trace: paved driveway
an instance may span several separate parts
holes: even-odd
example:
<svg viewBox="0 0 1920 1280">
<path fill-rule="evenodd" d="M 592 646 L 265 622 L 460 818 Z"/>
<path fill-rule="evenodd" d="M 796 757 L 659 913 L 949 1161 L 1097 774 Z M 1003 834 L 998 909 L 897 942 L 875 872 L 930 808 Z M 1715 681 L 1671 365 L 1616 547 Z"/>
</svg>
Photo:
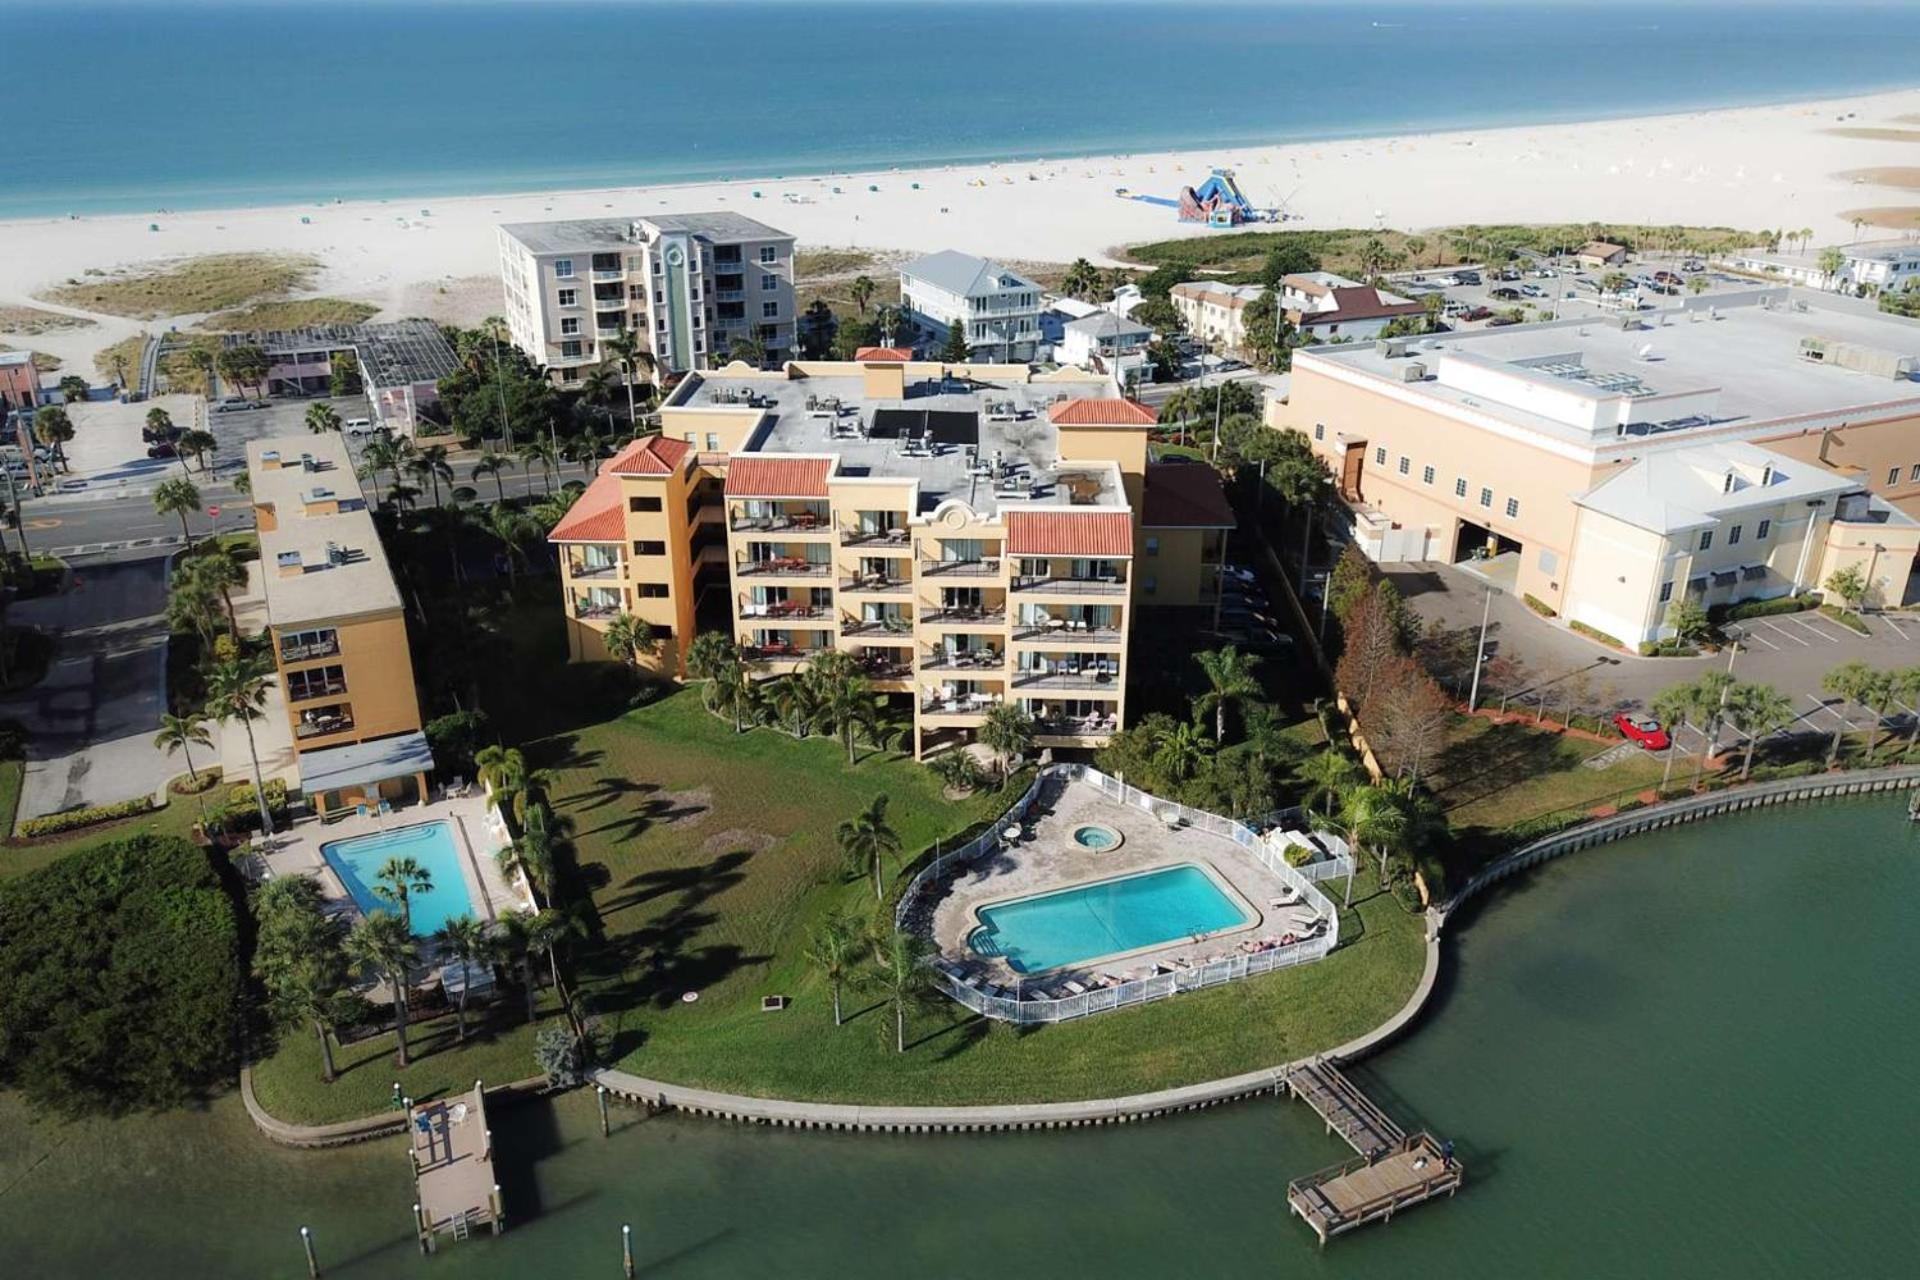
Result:
<svg viewBox="0 0 1920 1280">
<path fill-rule="evenodd" d="M 111 803 L 153 792 L 184 767 L 151 746 L 165 707 L 166 630 L 163 619 L 167 561 L 156 558 L 130 563 L 96 566 L 77 572 L 75 586 L 61 595 L 20 602 L 9 612 L 12 623 L 39 627 L 56 635 L 56 647 L 47 675 L 39 685 L 0 701 L 0 714 L 19 720 L 27 730 L 27 759 L 19 817 L 34 817 L 78 806 Z"/>
</svg>

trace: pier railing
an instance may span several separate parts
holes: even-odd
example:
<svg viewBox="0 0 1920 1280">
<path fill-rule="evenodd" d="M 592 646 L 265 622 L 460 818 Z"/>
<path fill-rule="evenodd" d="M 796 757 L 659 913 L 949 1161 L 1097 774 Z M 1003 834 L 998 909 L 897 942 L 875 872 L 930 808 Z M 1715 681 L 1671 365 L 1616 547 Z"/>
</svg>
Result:
<svg viewBox="0 0 1920 1280">
<path fill-rule="evenodd" d="M 1284 857 L 1287 843 L 1275 833 L 1264 835 L 1237 821 L 1158 797 L 1084 764 L 1057 764 L 1041 770 L 1025 793 L 995 822 L 969 842 L 952 851 L 942 851 L 908 884 L 895 911 L 896 927 L 910 930 L 927 889 L 987 852 L 997 849 L 1008 827 L 1023 820 L 1049 781 L 1086 784 L 1116 803 L 1143 810 L 1168 825 L 1196 830 L 1228 841 L 1295 892 L 1327 925 L 1321 935 L 1266 951 L 1234 954 L 1211 962 L 1057 997 L 976 981 L 935 965 L 936 985 L 954 1000 L 986 1017 L 1022 1024 L 1058 1022 L 1139 1004 L 1319 960 L 1338 947 L 1339 919 L 1336 905 Z"/>
</svg>

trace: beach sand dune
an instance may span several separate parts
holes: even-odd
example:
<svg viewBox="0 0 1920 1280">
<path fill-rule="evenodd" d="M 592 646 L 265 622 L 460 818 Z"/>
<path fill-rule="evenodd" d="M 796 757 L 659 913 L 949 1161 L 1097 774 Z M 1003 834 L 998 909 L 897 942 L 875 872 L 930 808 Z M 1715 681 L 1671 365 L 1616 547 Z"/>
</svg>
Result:
<svg viewBox="0 0 1920 1280">
<path fill-rule="evenodd" d="M 1920 167 L 1904 166 L 1884 166 L 1846 171 L 1833 175 L 1838 179 L 1856 184 L 1866 184 L 1904 190 L 1920 190 Z"/>
<path fill-rule="evenodd" d="M 1172 210 L 1130 196 L 1174 197 L 1216 165 L 1231 166 L 1255 203 L 1285 207 L 1288 227 L 1311 228 L 1587 221 L 1811 229 L 1816 243 L 1854 238 L 1847 218 L 1863 203 L 1854 172 L 1897 172 L 1912 160 L 1920 131 L 1886 127 L 1891 122 L 1920 119 L 1920 89 L 1847 99 L 1592 122 L 1157 154 L 1083 157 L 860 174 L 516 195 L 410 199 L 217 211 L 0 222 L 0 304 L 27 304 L 40 289 L 86 273 L 170 257 L 245 250 L 309 254 L 321 262 L 315 293 L 378 302 L 387 315 L 425 313 L 467 320 L 499 310 L 495 225 L 504 222 L 712 209 L 742 211 L 793 233 L 805 248 L 852 248 L 903 253 L 950 247 L 1012 260 L 1063 262 L 1082 256 L 1106 263 L 1127 243 L 1177 236 L 1223 234 L 1178 222 Z M 1911 211 L 1891 209 L 1874 218 L 1906 219 Z M 1830 127 L 1850 112 L 1859 128 Z"/>
</svg>

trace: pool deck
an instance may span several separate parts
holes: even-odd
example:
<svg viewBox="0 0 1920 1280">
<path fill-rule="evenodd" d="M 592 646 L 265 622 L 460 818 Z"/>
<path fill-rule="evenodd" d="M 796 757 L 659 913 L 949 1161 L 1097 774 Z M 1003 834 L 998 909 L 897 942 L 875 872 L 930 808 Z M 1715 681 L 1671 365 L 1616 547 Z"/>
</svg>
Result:
<svg viewBox="0 0 1920 1280">
<path fill-rule="evenodd" d="M 982 966 L 989 981 L 1011 987 L 1019 983 L 1042 985 L 1082 977 L 1121 976 L 1158 966 L 1179 967 L 1235 953 L 1243 942 L 1301 931 L 1310 913 L 1304 905 L 1272 907 L 1273 901 L 1292 894 L 1285 884 L 1226 839 L 1189 828 L 1170 829 L 1146 811 L 1116 804 L 1088 785 L 1060 782 L 1045 789 L 1030 811 L 1022 838 L 1011 848 L 981 858 L 954 876 L 933 910 L 931 934 L 945 960 Z M 1018 975 L 1001 958 L 978 957 L 967 943 L 981 907 L 1125 875 L 1188 863 L 1205 866 L 1252 915 L 1251 923 L 1214 932 L 1197 943 L 1188 940 L 1102 958 L 1036 975 Z M 1073 841 L 1074 830 L 1084 825 L 1102 825 L 1121 833 L 1124 842 L 1116 849 L 1090 850 Z"/>
</svg>

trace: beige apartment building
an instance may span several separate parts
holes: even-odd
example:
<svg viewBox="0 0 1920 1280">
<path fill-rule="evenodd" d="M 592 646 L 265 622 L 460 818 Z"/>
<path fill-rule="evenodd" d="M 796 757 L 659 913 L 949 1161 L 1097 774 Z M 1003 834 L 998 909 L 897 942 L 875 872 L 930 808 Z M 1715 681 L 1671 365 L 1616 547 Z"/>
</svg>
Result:
<svg viewBox="0 0 1920 1280">
<path fill-rule="evenodd" d="M 385 800 L 424 800 L 434 763 L 423 733 L 402 601 L 343 437 L 337 432 L 255 440 L 247 444 L 247 463 L 260 546 L 259 585 L 265 600 L 269 638 L 301 788 L 320 813 Z"/>
<path fill-rule="evenodd" d="M 536 364 L 550 368 L 560 386 L 578 382 L 587 368 L 608 361 L 605 340 L 633 330 L 655 357 L 662 375 L 727 363 L 735 340 L 758 340 L 774 363 L 795 351 L 797 318 L 793 282 L 794 236 L 732 211 L 703 213 L 507 224 L 497 228 L 506 320 L 513 342 Z"/>
<path fill-rule="evenodd" d="M 1790 305 L 1781 291 L 1762 291 L 1654 312 L 1296 351 L 1287 398 L 1267 402 L 1268 424 L 1305 433 L 1336 476 L 1348 535 L 1376 561 L 1476 561 L 1479 572 L 1556 613 L 1632 644 L 1667 636 L 1666 611 L 1681 592 L 1711 606 L 1817 588 L 1840 565 L 1859 562 L 1884 603 L 1904 597 L 1920 528 L 1906 509 L 1920 492 L 1920 326 L 1855 311 Z"/>
<path fill-rule="evenodd" d="M 1147 461 L 1152 410 L 1112 395 L 1110 383 L 1074 370 L 1035 374 L 1027 365 L 955 365 L 873 357 L 863 362 L 790 362 L 774 373 L 733 366 L 684 379 L 662 408 L 662 435 L 637 442 L 605 467 L 551 537 L 563 550 L 563 583 L 575 658 L 602 658 L 605 621 L 623 609 L 645 618 L 664 641 L 657 665 L 675 671 L 700 614 L 714 617 L 765 677 L 794 671 L 817 653 L 836 649 L 854 655 L 876 688 L 913 706 L 916 754 L 972 735 L 993 705 L 1013 700 L 1035 717 L 1042 746 L 1095 747 L 1125 724 L 1131 630 L 1138 610 L 1155 607 L 1205 609 L 1216 603 L 1232 514 L 1209 468 Z"/>
</svg>

